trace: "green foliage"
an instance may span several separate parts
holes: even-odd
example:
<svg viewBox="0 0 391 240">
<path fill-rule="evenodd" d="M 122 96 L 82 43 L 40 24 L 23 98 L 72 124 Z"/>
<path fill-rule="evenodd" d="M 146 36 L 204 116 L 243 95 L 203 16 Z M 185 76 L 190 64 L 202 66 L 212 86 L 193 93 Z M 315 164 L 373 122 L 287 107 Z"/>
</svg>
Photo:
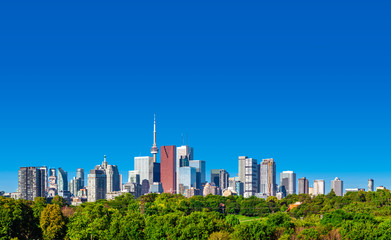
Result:
<svg viewBox="0 0 391 240">
<path fill-rule="evenodd" d="M 125 216 L 120 213 L 117 209 L 112 215 L 111 222 L 109 230 L 108 239 L 124 240 L 127 239 L 145 239 L 144 229 L 145 227 L 145 220 L 143 216 L 139 213 L 135 213 L 131 211 L 128 211 Z"/>
<path fill-rule="evenodd" d="M 65 237 L 66 231 L 65 220 L 62 214 L 60 207 L 56 204 L 50 204 L 45 207 L 41 214 L 40 223 L 41 228 L 43 233 L 43 238 L 46 240 L 59 239 L 63 239 L 64 235 Z"/>
<path fill-rule="evenodd" d="M 345 211 L 341 210 L 335 210 L 335 211 L 328 213 L 324 214 L 323 219 L 322 217 L 321 224 L 325 225 L 328 224 L 329 224 L 335 227 L 337 227 L 341 225 L 345 220 L 350 220 L 353 218 L 352 214 L 346 213 Z"/>
<path fill-rule="evenodd" d="M 23 240 L 24 239 L 31 239 L 35 238 L 37 239 L 41 237 L 41 231 L 37 224 L 37 220 L 34 216 L 34 212 L 30 206 L 30 202 L 23 200 L 16 200 L 4 197 L 0 197 L 0 239 L 10 239 L 15 238 Z"/>
<path fill-rule="evenodd" d="M 275 227 L 266 224 L 266 223 L 259 221 L 253 221 L 248 224 L 241 224 L 236 226 L 232 235 L 232 238 L 235 239 L 239 240 L 244 239 L 248 240 L 269 239 L 274 239 L 275 237 Z"/>
<path fill-rule="evenodd" d="M 308 228 L 303 230 L 299 233 L 297 238 L 301 240 L 315 240 L 319 239 L 320 235 L 318 231 L 316 229 L 312 228 Z"/>
<path fill-rule="evenodd" d="M 51 202 L 51 204 L 55 204 L 59 206 L 61 208 L 67 205 L 67 203 L 65 199 L 64 198 L 57 195 L 54 197 L 53 198 Z"/>
<path fill-rule="evenodd" d="M 230 240 L 231 238 L 229 233 L 224 231 L 218 231 L 220 232 L 215 232 L 210 235 L 209 240 Z"/>
</svg>

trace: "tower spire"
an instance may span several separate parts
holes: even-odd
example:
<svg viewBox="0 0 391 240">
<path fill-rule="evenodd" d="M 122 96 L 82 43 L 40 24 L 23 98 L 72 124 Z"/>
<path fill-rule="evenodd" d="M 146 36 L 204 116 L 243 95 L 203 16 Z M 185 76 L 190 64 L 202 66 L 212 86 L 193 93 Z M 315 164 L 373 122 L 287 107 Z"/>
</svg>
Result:
<svg viewBox="0 0 391 240">
<path fill-rule="evenodd" d="M 159 150 L 156 144 L 156 116 L 154 113 L 154 124 L 153 139 L 153 145 L 151 149 L 151 153 L 153 154 L 153 162 L 156 162 L 156 157 Z"/>
</svg>

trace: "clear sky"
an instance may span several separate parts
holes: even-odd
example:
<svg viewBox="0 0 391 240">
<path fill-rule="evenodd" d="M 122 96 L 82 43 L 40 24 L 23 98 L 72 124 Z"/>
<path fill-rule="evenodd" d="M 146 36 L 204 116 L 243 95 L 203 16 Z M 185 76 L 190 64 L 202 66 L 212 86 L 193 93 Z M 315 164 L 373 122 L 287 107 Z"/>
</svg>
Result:
<svg viewBox="0 0 391 240">
<path fill-rule="evenodd" d="M 345 187 L 367 187 L 367 178 L 373 178 L 376 186 L 391 187 L 391 28 L 390 1 L 96 1 L 0 1 L 0 147 L 1 160 L 0 177 L 0 190 L 16 192 L 19 167 L 41 165 L 64 168 L 72 178 L 80 166 L 87 172 L 101 162 L 106 153 L 109 164 L 116 164 L 127 180 L 127 171 L 133 169 L 133 157 L 150 154 L 153 137 L 153 113 L 157 115 L 158 145 L 180 145 L 182 133 L 185 142 L 194 147 L 194 158 L 206 161 L 208 179 L 212 168 L 226 168 L 232 177 L 238 173 L 238 156 L 245 155 L 258 159 L 275 158 L 277 171 L 294 170 L 299 178 L 305 176 L 311 180 L 325 179 L 327 192 L 330 188 L 330 181 L 337 176 L 343 180 Z"/>
</svg>

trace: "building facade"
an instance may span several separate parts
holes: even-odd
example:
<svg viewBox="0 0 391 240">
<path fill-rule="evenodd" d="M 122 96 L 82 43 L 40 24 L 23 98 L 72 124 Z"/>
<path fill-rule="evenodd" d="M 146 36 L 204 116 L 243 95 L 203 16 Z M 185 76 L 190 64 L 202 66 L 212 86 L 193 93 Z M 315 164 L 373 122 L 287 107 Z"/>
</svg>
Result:
<svg viewBox="0 0 391 240">
<path fill-rule="evenodd" d="M 341 180 L 337 177 L 335 179 L 331 181 L 331 189 L 334 190 L 335 194 L 338 196 L 343 196 L 343 181 Z"/>
<path fill-rule="evenodd" d="M 257 187 L 258 185 L 257 178 L 258 180 L 257 171 L 257 160 L 252 158 L 246 158 L 245 163 L 245 173 L 244 192 L 244 197 L 250 197 L 255 195 L 258 191 Z"/>
<path fill-rule="evenodd" d="M 181 194 L 185 194 L 185 190 L 188 189 L 192 188 L 190 187 L 195 187 L 196 183 L 196 168 L 187 166 L 188 167 L 180 167 L 179 170 L 179 187 L 180 185 L 179 192 Z"/>
<path fill-rule="evenodd" d="M 141 156 L 143 157 L 135 157 L 134 160 L 134 170 L 138 171 L 140 176 L 140 180 L 141 182 L 144 180 L 148 180 L 149 183 L 153 183 L 153 168 L 154 166 L 153 157 L 145 156 Z"/>
<path fill-rule="evenodd" d="M 196 184 L 195 188 L 198 189 L 202 190 L 202 185 L 206 182 L 205 173 L 205 161 L 201 160 L 190 160 L 189 162 L 189 166 L 192 167 L 194 167 L 196 170 Z"/>
<path fill-rule="evenodd" d="M 128 182 L 131 183 L 136 183 L 141 184 L 139 172 L 138 170 L 131 170 L 133 171 L 129 171 L 128 174 Z"/>
<path fill-rule="evenodd" d="M 33 201 L 35 197 L 44 197 L 44 195 L 42 195 L 42 187 L 43 187 L 41 174 L 42 176 L 43 174 L 40 168 L 34 167 L 22 167 L 19 169 L 18 176 L 18 193 L 20 199 L 31 200 Z"/>
<path fill-rule="evenodd" d="M 305 178 L 307 177 L 303 177 L 298 179 L 298 194 L 309 194 L 309 183 L 308 179 Z"/>
<path fill-rule="evenodd" d="M 368 191 L 374 191 L 374 180 L 373 179 L 369 179 L 368 182 Z"/>
<path fill-rule="evenodd" d="M 286 196 L 290 194 L 296 194 L 296 174 L 292 171 L 284 171 L 280 173 L 280 187 L 283 186 L 285 187 L 286 195 Z"/>
<path fill-rule="evenodd" d="M 323 180 L 314 180 L 313 194 L 316 196 L 317 195 L 321 194 L 325 194 L 325 181 Z"/>
<path fill-rule="evenodd" d="M 189 166 L 189 162 L 190 160 L 194 160 L 193 155 L 193 148 L 189 146 L 185 145 L 181 145 L 183 146 L 177 147 L 176 152 L 176 172 L 177 170 L 176 177 L 176 186 L 177 192 L 178 194 L 179 184 L 179 179 L 180 175 L 179 170 L 180 167 L 184 167 Z"/>
<path fill-rule="evenodd" d="M 68 191 L 68 177 L 67 172 L 62 169 L 63 168 L 58 168 L 57 180 L 58 186 L 58 192 Z"/>
<path fill-rule="evenodd" d="M 239 181 L 243 183 L 245 182 L 245 166 L 246 162 L 245 162 L 248 157 L 246 156 L 239 156 L 238 167 L 238 171 L 239 171 L 238 173 Z"/>
<path fill-rule="evenodd" d="M 163 190 L 166 193 L 175 193 L 176 191 L 176 171 L 175 166 L 176 152 L 176 148 L 173 144 L 172 146 L 162 146 L 161 149 L 160 159 L 161 157 L 160 165 L 161 179 Z"/>
<path fill-rule="evenodd" d="M 260 188 L 261 186 L 260 192 L 268 196 L 275 196 L 276 194 L 277 187 L 276 182 L 276 165 L 273 158 L 269 158 L 271 159 L 263 159 L 261 163 L 261 179 Z"/>
<path fill-rule="evenodd" d="M 93 169 L 95 170 L 90 170 L 90 172 L 88 175 L 88 202 L 94 202 L 97 200 L 106 198 L 107 184 L 106 186 L 107 178 L 107 177 L 104 170 L 103 170 Z"/>
</svg>

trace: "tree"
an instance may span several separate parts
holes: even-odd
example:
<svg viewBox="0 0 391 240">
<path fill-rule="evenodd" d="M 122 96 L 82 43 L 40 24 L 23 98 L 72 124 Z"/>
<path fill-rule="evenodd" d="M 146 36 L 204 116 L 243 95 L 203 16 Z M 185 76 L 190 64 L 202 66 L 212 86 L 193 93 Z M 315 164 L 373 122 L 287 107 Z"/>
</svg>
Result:
<svg viewBox="0 0 391 240">
<path fill-rule="evenodd" d="M 62 197 L 58 195 L 54 196 L 51 202 L 51 204 L 55 204 L 59 206 L 61 208 L 67 205 L 67 204 L 66 200 Z"/>
<path fill-rule="evenodd" d="M 40 224 L 43 234 L 44 239 L 50 240 L 53 239 L 63 239 L 66 233 L 66 227 L 65 220 L 63 216 L 60 208 L 59 205 L 55 204 L 48 204 L 44 209 L 41 214 Z"/>
<path fill-rule="evenodd" d="M 145 237 L 144 231 L 145 225 L 145 221 L 143 216 L 139 213 L 135 213 L 130 210 L 124 217 L 117 209 L 112 216 L 110 226 L 109 232 L 108 239 L 115 239 L 119 240 L 132 239 L 144 239 Z"/>
</svg>

